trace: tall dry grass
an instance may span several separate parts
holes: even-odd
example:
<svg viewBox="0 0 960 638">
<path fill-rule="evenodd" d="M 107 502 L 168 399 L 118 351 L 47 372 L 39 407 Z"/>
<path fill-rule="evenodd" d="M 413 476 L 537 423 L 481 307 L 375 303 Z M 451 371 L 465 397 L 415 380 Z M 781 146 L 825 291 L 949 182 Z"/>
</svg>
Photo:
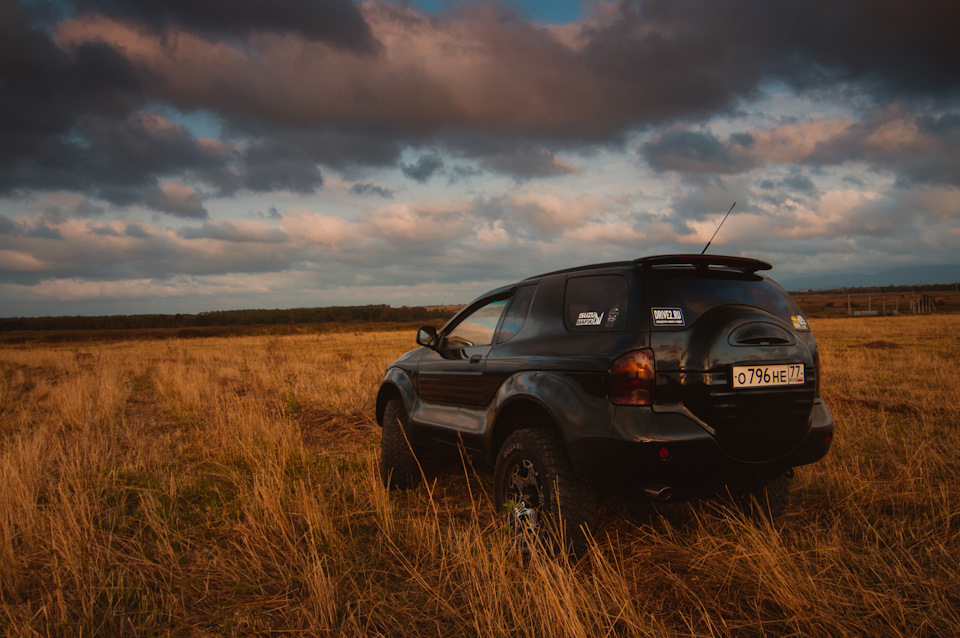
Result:
<svg viewBox="0 0 960 638">
<path fill-rule="evenodd" d="M 380 433 L 372 418 L 375 393 L 385 365 L 412 344 L 412 335 L 389 333 L 302 335 L 0 349 L 0 633 L 7 635 L 258 635 L 287 633 L 364 636 L 432 635 L 461 636 L 960 635 L 960 355 L 960 316 L 822 320 L 815 323 L 824 368 L 823 391 L 840 428 L 833 450 L 822 463 L 799 469 L 789 513 L 775 525 L 758 523 L 713 504 L 648 507 L 617 499 L 605 501 L 591 550 L 579 561 L 537 553 L 525 558 L 513 547 L 489 504 L 489 475 L 455 463 L 413 492 L 389 494 L 380 486 L 375 466 Z"/>
</svg>

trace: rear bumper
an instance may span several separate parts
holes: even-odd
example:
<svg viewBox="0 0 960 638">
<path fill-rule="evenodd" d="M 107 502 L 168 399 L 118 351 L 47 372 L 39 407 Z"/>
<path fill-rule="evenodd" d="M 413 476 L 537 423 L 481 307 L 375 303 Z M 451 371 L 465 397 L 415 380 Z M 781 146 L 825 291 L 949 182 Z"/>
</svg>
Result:
<svg viewBox="0 0 960 638">
<path fill-rule="evenodd" d="M 633 483 L 656 482 L 678 487 L 705 488 L 740 480 L 750 481 L 770 478 L 790 468 L 815 462 L 825 456 L 832 442 L 835 421 L 826 406 L 819 397 L 814 403 L 808 420 L 809 430 L 801 442 L 789 452 L 778 457 L 761 461 L 744 461 L 731 456 L 719 446 L 710 428 L 681 406 L 617 407 L 614 416 L 611 437 L 604 439 L 570 441 L 571 458 L 578 475 L 587 480 L 600 483 Z"/>
</svg>

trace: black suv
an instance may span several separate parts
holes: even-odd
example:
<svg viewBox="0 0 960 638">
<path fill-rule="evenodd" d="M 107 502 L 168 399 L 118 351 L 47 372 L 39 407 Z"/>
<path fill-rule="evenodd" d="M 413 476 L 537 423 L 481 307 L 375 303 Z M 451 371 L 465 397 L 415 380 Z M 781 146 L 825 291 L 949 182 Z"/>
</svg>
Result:
<svg viewBox="0 0 960 638">
<path fill-rule="evenodd" d="M 539 530 L 560 519 L 567 537 L 583 540 L 581 525 L 591 525 L 596 511 L 595 487 L 617 485 L 658 500 L 728 494 L 739 502 L 762 506 L 771 517 L 784 511 L 794 467 L 815 462 L 828 452 L 834 429 L 833 418 L 820 397 L 817 344 L 799 307 L 779 285 L 758 273 L 772 266 L 756 259 L 706 255 L 671 255 L 587 266 L 536 276 L 485 294 L 462 309 L 440 330 L 421 326 L 416 337 L 420 346 L 389 365 L 377 397 L 377 418 L 382 427 L 381 474 L 385 484 L 399 489 L 415 485 L 421 476 L 416 455 L 426 447 L 461 446 L 493 461 L 495 505 L 508 511 L 514 524 Z"/>
</svg>

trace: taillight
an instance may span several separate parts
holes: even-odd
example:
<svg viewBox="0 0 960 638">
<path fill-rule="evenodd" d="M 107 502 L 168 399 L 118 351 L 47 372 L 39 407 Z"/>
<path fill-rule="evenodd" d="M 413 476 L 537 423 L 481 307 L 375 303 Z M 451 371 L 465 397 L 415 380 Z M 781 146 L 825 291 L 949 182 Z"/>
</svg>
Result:
<svg viewBox="0 0 960 638">
<path fill-rule="evenodd" d="M 616 359 L 612 364 L 610 370 L 608 395 L 611 402 L 620 405 L 652 405 L 655 398 L 655 361 L 653 351 L 648 348 L 627 353 Z"/>
</svg>

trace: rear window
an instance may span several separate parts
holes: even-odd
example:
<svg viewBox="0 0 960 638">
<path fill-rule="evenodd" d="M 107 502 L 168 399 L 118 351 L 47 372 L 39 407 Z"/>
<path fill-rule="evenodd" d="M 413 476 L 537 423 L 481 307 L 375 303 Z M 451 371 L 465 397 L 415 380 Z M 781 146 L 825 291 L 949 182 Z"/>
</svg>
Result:
<svg viewBox="0 0 960 638">
<path fill-rule="evenodd" d="M 626 324 L 628 285 L 626 278 L 619 275 L 599 275 L 571 278 L 567 282 L 565 296 L 565 320 L 567 328 L 575 332 L 623 331 Z"/>
<path fill-rule="evenodd" d="M 723 273 L 684 272 L 679 271 L 659 272 L 652 280 L 651 300 L 652 328 L 688 326 L 703 314 L 716 306 L 735 304 L 742 304 L 761 308 L 784 319 L 800 314 L 800 310 L 792 298 L 777 285 L 756 275 Z"/>
</svg>

